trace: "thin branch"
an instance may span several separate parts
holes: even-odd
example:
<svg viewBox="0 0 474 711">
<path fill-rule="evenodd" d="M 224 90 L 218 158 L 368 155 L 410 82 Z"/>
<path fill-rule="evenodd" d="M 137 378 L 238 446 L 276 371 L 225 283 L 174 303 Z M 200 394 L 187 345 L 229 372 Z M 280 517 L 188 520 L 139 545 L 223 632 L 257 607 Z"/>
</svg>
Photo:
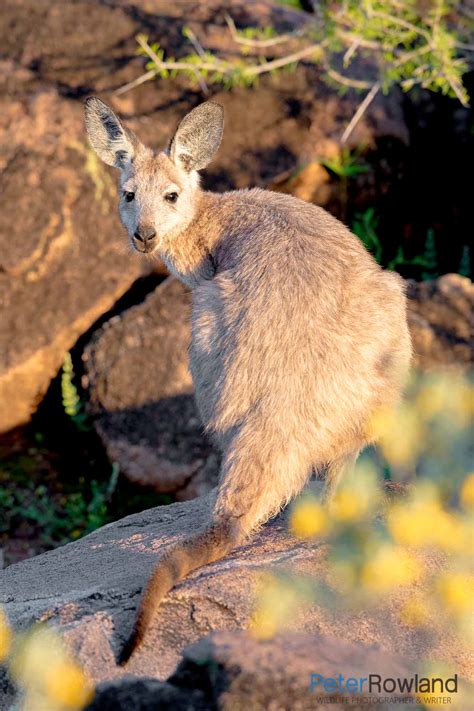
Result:
<svg viewBox="0 0 474 711">
<path fill-rule="evenodd" d="M 143 36 L 139 35 L 136 41 L 154 63 L 155 67 L 135 80 L 116 90 L 115 94 L 121 94 L 155 77 L 162 70 L 171 70 L 193 72 L 198 80 L 200 78 L 199 71 L 216 71 L 228 76 L 234 70 L 227 62 L 217 59 L 213 62 L 203 61 L 193 64 L 186 62 L 162 60 L 156 53 Z M 305 58 L 315 54 L 322 45 L 312 45 L 280 58 L 257 65 L 250 65 L 242 70 L 244 76 L 257 76 L 300 61 Z"/>
<path fill-rule="evenodd" d="M 183 71 L 192 71 L 193 69 L 197 69 L 209 71 L 222 71 L 226 64 L 220 60 L 216 59 L 215 62 L 202 61 L 201 63 L 192 64 L 185 62 L 179 62 L 165 60 L 161 60 L 156 53 L 144 38 L 139 34 L 136 39 L 138 43 L 155 64 L 157 70 L 163 69 Z"/>
<path fill-rule="evenodd" d="M 341 140 L 342 146 L 346 143 L 355 128 L 381 88 L 380 82 L 376 82 L 372 87 L 358 108 L 342 135 Z"/>
<path fill-rule="evenodd" d="M 385 49 L 382 44 L 374 40 L 369 40 L 365 39 L 339 28 L 338 27 L 335 31 L 336 36 L 347 44 L 351 46 L 355 43 L 364 48 L 373 49 L 381 51 Z"/>
<path fill-rule="evenodd" d="M 244 71 L 247 76 L 254 76 L 269 72 L 287 65 L 300 61 L 305 58 L 315 54 L 318 50 L 320 46 L 315 44 L 278 59 L 273 60 L 260 65 L 256 65 L 248 67 Z"/>
<path fill-rule="evenodd" d="M 206 56 L 205 51 L 194 32 L 189 28 L 187 27 L 186 36 L 192 44 L 195 49 L 197 53 L 201 58 L 205 60 Z M 209 95 L 209 90 L 207 85 L 204 79 L 198 70 L 196 70 L 195 75 L 198 82 L 202 91 L 206 96 Z"/>
<path fill-rule="evenodd" d="M 261 48 L 271 47 L 288 41 L 297 34 L 286 34 L 275 37 L 264 39 L 246 38 L 239 34 L 234 21 L 230 15 L 226 12 L 224 17 L 230 31 L 232 38 L 236 43 L 248 46 L 250 47 Z"/>
<path fill-rule="evenodd" d="M 185 36 L 191 42 L 197 53 L 204 61 L 206 57 L 206 53 L 195 34 L 190 28 L 186 28 L 186 32 Z"/>
<path fill-rule="evenodd" d="M 431 36 L 428 32 L 415 25 L 410 22 L 396 16 L 391 15 L 383 12 L 371 10 L 370 15 L 377 18 L 382 19 L 388 22 L 391 22 L 422 36 L 429 42 L 431 41 Z"/>
<path fill-rule="evenodd" d="M 115 90 L 114 93 L 117 96 L 137 87 L 138 86 L 146 82 L 155 78 L 157 74 L 157 70 L 153 69 L 139 76 L 139 77 Z"/>
<path fill-rule="evenodd" d="M 458 42 L 453 45 L 458 49 L 460 49 L 466 51 L 474 51 L 474 45 L 460 42 Z"/>
<path fill-rule="evenodd" d="M 325 66 L 326 73 L 335 81 L 343 85 L 351 88 L 360 89 L 371 89 L 373 85 L 371 82 L 366 81 L 362 80 L 352 79 L 341 74 L 336 70 L 328 66 Z"/>
<path fill-rule="evenodd" d="M 444 73 L 444 76 L 448 82 L 463 107 L 468 108 L 470 104 L 466 100 L 465 96 L 463 94 L 462 89 L 462 85 L 458 82 L 456 78 L 449 74 Z"/>
<path fill-rule="evenodd" d="M 351 59 L 356 52 L 359 47 L 361 46 L 359 41 L 356 38 L 351 45 L 349 47 L 345 53 L 343 57 L 343 65 L 346 69 L 347 68 L 349 64 Z"/>
</svg>

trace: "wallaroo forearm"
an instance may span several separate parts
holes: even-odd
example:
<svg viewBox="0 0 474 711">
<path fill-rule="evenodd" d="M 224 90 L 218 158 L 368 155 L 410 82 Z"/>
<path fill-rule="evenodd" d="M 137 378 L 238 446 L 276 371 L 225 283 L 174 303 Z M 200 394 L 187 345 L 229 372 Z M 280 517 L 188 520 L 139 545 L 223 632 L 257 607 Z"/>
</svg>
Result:
<svg viewBox="0 0 474 711">
<path fill-rule="evenodd" d="M 224 123 L 222 107 L 212 102 L 202 103 L 182 120 L 167 150 L 156 151 L 144 146 L 103 102 L 93 97 L 86 101 L 86 126 L 91 145 L 105 162 L 119 169 L 120 216 L 132 247 L 139 253 L 160 255 L 171 272 L 191 288 L 193 302 L 190 365 L 198 408 L 206 431 L 222 454 L 220 481 L 210 520 L 195 535 L 170 547 L 161 558 L 143 593 L 133 631 L 119 658 L 124 664 L 141 642 L 164 595 L 190 571 L 225 556 L 299 492 L 314 469 L 326 473 L 325 501 L 329 500 L 341 479 L 351 471 L 360 451 L 371 441 L 368 424 L 377 409 L 394 404 L 401 395 L 411 356 L 403 280 L 395 274 L 383 271 L 355 236 L 345 226 L 322 209 L 287 195 L 252 188 L 219 194 L 201 191 L 198 171 L 206 167 L 219 149 Z"/>
</svg>

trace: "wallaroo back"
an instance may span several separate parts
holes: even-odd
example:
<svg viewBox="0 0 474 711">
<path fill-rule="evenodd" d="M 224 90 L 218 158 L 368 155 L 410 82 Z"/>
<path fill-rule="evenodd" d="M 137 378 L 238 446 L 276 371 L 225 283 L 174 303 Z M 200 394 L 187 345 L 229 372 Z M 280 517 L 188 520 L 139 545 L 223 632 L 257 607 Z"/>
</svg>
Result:
<svg viewBox="0 0 474 711">
<path fill-rule="evenodd" d="M 341 477 L 352 468 L 361 449 L 370 442 L 368 423 L 376 409 L 394 403 L 399 397 L 409 365 L 411 350 L 403 282 L 396 274 L 384 272 L 350 231 L 321 208 L 289 196 L 258 189 L 241 190 L 218 194 L 200 190 L 198 171 L 207 166 L 219 148 L 223 130 L 223 109 L 213 101 L 201 104 L 182 120 L 168 148 L 158 153 L 143 145 L 104 103 L 94 97 L 86 101 L 86 127 L 91 144 L 103 161 L 120 169 L 120 215 L 134 249 L 144 254 L 159 254 L 173 273 L 191 288 L 193 304 L 190 361 L 196 399 L 205 430 L 222 453 L 222 470 L 210 520 L 192 536 L 168 549 L 150 578 L 142 597 L 134 629 L 120 656 L 123 664 L 140 642 L 163 596 L 189 571 L 226 555 L 300 491 L 313 470 L 326 471 L 326 499 L 330 497 Z"/>
</svg>

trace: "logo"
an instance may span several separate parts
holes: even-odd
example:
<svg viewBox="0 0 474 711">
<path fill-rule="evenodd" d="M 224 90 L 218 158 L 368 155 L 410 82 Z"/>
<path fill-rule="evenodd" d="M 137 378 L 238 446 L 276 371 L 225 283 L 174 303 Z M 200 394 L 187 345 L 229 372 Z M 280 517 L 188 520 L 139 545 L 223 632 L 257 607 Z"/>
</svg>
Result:
<svg viewBox="0 0 474 711">
<path fill-rule="evenodd" d="M 333 676 L 325 676 L 315 673 L 310 673 L 309 691 L 313 693 L 323 692 L 326 698 L 319 698 L 320 703 L 333 703 L 331 695 L 339 697 L 345 695 L 345 703 L 363 702 L 362 698 L 372 697 L 372 701 L 419 703 L 421 698 L 425 703 L 428 699 L 431 704 L 446 705 L 452 703 L 449 695 L 458 693 L 458 674 L 450 678 L 432 677 L 424 677 L 417 674 L 411 677 L 383 677 L 378 674 L 369 674 L 365 677 L 345 677 L 341 674 Z M 391 699 L 384 695 L 394 695 Z M 348 698 L 347 695 L 358 698 Z"/>
</svg>

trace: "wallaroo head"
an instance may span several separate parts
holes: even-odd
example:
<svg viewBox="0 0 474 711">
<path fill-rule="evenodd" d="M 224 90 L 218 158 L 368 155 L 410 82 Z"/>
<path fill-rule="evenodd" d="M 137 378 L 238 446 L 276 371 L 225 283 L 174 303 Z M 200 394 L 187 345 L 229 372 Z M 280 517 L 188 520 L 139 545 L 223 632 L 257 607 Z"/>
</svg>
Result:
<svg viewBox="0 0 474 711">
<path fill-rule="evenodd" d="M 92 147 L 104 162 L 120 170 L 120 217 L 128 232 L 132 246 L 141 253 L 151 253 L 160 248 L 163 238 L 177 234 L 186 228 L 193 218 L 196 205 L 195 195 L 199 185 L 198 171 L 208 165 L 219 148 L 223 131 L 224 120 L 222 107 L 214 102 L 205 102 L 190 112 L 180 123 L 167 149 L 162 151 L 155 151 L 143 145 L 133 132 L 125 127 L 111 109 L 99 99 L 92 97 L 86 100 L 85 109 L 87 134 Z"/>
</svg>

